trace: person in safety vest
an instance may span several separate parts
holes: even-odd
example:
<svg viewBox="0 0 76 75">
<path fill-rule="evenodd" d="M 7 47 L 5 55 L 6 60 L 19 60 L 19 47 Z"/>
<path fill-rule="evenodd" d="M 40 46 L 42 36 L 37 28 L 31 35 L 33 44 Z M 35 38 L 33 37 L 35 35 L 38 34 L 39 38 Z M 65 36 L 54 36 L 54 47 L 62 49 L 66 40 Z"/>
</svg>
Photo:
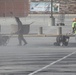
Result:
<svg viewBox="0 0 76 75">
<path fill-rule="evenodd" d="M 71 32 L 76 33 L 76 18 L 74 18 L 72 24 L 72 29 L 73 31 Z"/>
</svg>

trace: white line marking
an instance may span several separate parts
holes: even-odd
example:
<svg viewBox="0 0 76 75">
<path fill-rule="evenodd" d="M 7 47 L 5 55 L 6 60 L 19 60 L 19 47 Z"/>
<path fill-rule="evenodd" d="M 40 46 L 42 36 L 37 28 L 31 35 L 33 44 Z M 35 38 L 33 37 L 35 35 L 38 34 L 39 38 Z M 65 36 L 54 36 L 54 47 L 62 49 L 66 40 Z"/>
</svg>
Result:
<svg viewBox="0 0 76 75">
<path fill-rule="evenodd" d="M 40 71 L 41 71 L 45 69 L 50 66 L 51 66 L 60 61 L 67 58 L 67 57 L 71 56 L 71 55 L 76 53 L 76 51 L 75 51 L 71 53 L 66 56 L 64 56 L 64 57 L 53 62 L 48 65 L 45 66 L 27 75 L 33 75 L 39 72 Z"/>
</svg>

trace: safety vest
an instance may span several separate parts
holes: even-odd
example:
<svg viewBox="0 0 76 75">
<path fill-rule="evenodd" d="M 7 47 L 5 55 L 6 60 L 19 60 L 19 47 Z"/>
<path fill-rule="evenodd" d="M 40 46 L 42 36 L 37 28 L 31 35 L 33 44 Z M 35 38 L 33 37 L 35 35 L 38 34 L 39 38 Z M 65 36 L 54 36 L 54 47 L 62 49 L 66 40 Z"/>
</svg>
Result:
<svg viewBox="0 0 76 75">
<path fill-rule="evenodd" d="M 73 22 L 72 24 L 72 28 L 74 28 L 74 33 L 76 33 L 76 22 Z"/>
<path fill-rule="evenodd" d="M 76 26 L 76 22 L 73 22 L 72 24 L 72 28 L 74 28 Z"/>
</svg>

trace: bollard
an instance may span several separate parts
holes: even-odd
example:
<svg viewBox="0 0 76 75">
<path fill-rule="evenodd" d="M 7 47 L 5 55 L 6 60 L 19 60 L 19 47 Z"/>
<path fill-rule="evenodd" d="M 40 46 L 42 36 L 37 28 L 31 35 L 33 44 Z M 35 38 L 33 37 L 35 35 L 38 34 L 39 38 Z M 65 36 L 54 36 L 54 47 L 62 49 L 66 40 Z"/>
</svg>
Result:
<svg viewBox="0 0 76 75">
<path fill-rule="evenodd" d="M 37 34 L 43 34 L 43 28 L 41 27 L 39 27 L 39 33 Z"/>
<path fill-rule="evenodd" d="M 58 27 L 57 31 L 57 35 L 62 35 L 62 27 Z"/>
</svg>

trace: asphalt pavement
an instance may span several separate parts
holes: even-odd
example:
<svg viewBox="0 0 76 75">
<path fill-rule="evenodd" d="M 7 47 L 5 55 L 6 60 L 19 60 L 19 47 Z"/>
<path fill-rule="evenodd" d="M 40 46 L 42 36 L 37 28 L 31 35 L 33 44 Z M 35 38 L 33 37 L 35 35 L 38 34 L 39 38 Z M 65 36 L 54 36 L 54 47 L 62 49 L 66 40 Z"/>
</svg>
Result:
<svg viewBox="0 0 76 75">
<path fill-rule="evenodd" d="M 54 37 L 43 37 L 45 38 L 41 37 L 25 37 L 26 41 L 27 39 L 28 44 L 24 46 L 17 46 L 18 42 L 18 40 L 16 36 L 15 38 L 11 38 L 8 43 L 7 46 L 0 46 L 0 75 L 47 75 L 45 74 L 50 75 L 75 75 L 76 73 L 76 46 L 75 39 L 72 37 L 69 42 L 69 44 L 70 45 L 61 47 L 59 46 L 54 46 L 54 44 L 52 43 L 54 43 L 56 38 Z"/>
<path fill-rule="evenodd" d="M 70 38 L 68 46 L 54 46 L 54 42 L 56 41 L 56 37 L 35 37 L 31 36 L 33 37 L 25 37 L 26 40 L 28 44 L 24 46 L 18 46 L 18 38 L 16 37 L 11 37 L 8 42 L 7 46 L 0 46 L 0 75 L 76 75 L 76 42 L 75 37 L 70 37 Z M 51 32 L 56 33 L 56 28 L 52 27 L 52 28 L 48 26 L 43 23 L 44 27 L 44 33 L 46 33 L 46 34 Z M 37 25 L 35 25 L 35 23 L 31 25 L 30 33 L 35 32 L 33 33 L 37 33 L 38 32 L 36 27 L 39 27 L 38 23 L 36 22 Z M 73 17 L 69 20 L 70 23 L 66 22 L 69 24 L 69 29 L 67 25 L 64 27 L 63 28 L 63 33 L 65 33 L 69 31 L 70 29 L 71 31 L 71 23 L 70 21 Z M 30 22 L 28 21 L 29 23 L 33 20 L 30 20 Z M 40 23 L 42 24 L 42 20 Z M 44 23 L 47 24 L 47 23 L 48 22 Z M 54 30 L 54 31 L 51 30 L 55 29 Z M 4 27 L 3 29 L 5 30 Z M 35 18 L 37 18 L 36 16 Z M 4 24 L 3 26 L 5 26 Z M 40 26 L 42 26 L 41 24 Z M 66 30 L 67 29 L 69 30 Z"/>
</svg>

